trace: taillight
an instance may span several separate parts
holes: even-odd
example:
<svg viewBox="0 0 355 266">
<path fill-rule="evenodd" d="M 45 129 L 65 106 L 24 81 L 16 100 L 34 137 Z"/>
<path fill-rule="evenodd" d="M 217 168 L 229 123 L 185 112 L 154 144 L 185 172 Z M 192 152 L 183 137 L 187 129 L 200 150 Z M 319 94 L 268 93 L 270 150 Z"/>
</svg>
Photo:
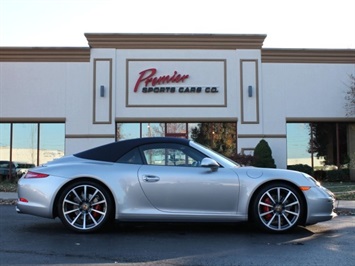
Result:
<svg viewBox="0 0 355 266">
<path fill-rule="evenodd" d="M 28 171 L 25 175 L 24 178 L 45 178 L 49 176 L 48 174 L 39 173 L 35 172 Z"/>
</svg>

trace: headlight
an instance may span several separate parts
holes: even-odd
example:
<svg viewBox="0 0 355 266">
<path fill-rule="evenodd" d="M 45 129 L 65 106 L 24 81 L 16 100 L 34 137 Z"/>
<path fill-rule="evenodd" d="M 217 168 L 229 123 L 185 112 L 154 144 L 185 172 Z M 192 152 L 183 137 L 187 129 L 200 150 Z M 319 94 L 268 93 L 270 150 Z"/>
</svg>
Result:
<svg viewBox="0 0 355 266">
<path fill-rule="evenodd" d="M 302 173 L 304 177 L 305 177 L 309 180 L 313 182 L 316 186 L 321 187 L 321 183 L 311 176 L 305 173 Z"/>
<path fill-rule="evenodd" d="M 335 194 L 328 189 L 322 186 L 321 187 L 327 194 L 333 198 L 335 198 Z"/>
</svg>

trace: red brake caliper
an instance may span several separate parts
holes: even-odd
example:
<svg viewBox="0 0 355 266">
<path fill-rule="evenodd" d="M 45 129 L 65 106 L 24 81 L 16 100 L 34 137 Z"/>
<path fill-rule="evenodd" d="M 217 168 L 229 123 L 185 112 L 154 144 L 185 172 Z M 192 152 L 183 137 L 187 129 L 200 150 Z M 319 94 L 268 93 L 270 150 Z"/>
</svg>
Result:
<svg viewBox="0 0 355 266">
<path fill-rule="evenodd" d="M 263 213 L 264 212 L 268 212 L 270 211 L 270 207 L 266 206 L 262 206 Z M 268 213 L 270 214 L 267 214 L 264 216 L 266 220 L 270 220 L 272 217 L 272 213 Z M 267 196 L 264 201 L 267 204 L 272 205 L 272 202 Z"/>
<path fill-rule="evenodd" d="M 102 206 L 99 204 L 95 206 L 94 209 L 100 211 L 102 211 Z M 97 212 L 93 212 L 93 216 L 95 219 L 99 217 L 101 215 Z"/>
</svg>

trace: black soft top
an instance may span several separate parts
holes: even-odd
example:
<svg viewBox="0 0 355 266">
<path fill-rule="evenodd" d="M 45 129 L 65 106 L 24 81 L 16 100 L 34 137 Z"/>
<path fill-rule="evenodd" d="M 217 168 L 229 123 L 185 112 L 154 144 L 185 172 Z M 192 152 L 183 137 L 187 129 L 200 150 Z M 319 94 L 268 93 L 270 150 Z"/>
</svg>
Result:
<svg viewBox="0 0 355 266">
<path fill-rule="evenodd" d="M 174 143 L 179 144 L 188 145 L 190 140 L 182 138 L 162 137 L 150 137 L 148 138 L 142 138 L 123 140 L 116 142 L 111 143 L 91 149 L 81 152 L 74 154 L 74 156 L 85 159 L 111 162 L 115 162 L 125 154 L 131 150 L 139 146 L 148 144 L 161 143 Z"/>
</svg>

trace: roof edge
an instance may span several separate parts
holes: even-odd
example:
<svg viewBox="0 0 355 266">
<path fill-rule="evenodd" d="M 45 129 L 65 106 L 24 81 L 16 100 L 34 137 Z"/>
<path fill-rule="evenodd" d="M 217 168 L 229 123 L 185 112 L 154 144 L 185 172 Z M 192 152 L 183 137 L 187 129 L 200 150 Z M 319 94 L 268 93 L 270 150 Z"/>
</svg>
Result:
<svg viewBox="0 0 355 266">
<path fill-rule="evenodd" d="M 263 48 L 261 52 L 262 63 L 334 63 L 355 64 L 355 49 L 291 49 Z"/>
<path fill-rule="evenodd" d="M 76 47 L 0 47 L 0 62 L 90 62 L 90 48 Z"/>
<path fill-rule="evenodd" d="M 91 48 L 105 48 L 128 49 L 228 49 L 261 49 L 266 36 L 262 34 L 242 34 L 238 35 L 226 34 L 129 34 L 107 33 L 85 33 L 85 35 Z"/>
</svg>

